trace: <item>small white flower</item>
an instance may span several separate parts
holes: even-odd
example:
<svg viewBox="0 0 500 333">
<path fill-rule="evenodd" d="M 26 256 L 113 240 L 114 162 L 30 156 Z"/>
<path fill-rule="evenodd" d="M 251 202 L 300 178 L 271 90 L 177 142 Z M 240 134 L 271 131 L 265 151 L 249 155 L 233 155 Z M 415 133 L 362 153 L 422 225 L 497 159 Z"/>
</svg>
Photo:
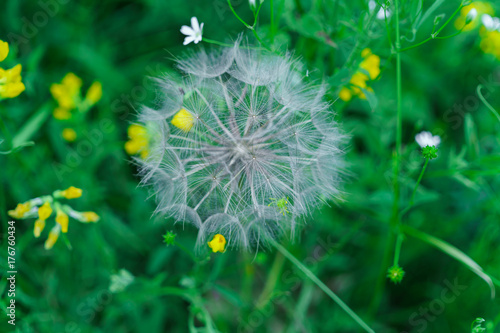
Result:
<svg viewBox="0 0 500 333">
<path fill-rule="evenodd" d="M 466 17 L 466 22 L 470 22 L 476 19 L 476 18 L 478 14 L 477 10 L 476 8 L 472 8 L 469 12 Z"/>
<path fill-rule="evenodd" d="M 433 136 L 431 132 L 425 131 L 423 131 L 415 136 L 415 141 L 423 148 L 427 146 L 436 146 L 436 147 L 440 144 L 441 140 L 441 138 L 437 135 Z"/>
<path fill-rule="evenodd" d="M 374 0 L 370 0 L 368 5 L 369 7 L 369 11 L 372 12 L 373 12 L 377 5 L 375 1 Z"/>
<path fill-rule="evenodd" d="M 390 10 L 389 9 L 385 9 L 382 7 L 381 7 L 377 14 L 377 19 L 382 20 L 383 20 L 387 17 L 388 18 L 390 18 L 392 14 Z"/>
<path fill-rule="evenodd" d="M 492 31 L 500 29 L 500 18 L 496 17 L 491 17 L 491 16 L 487 14 L 483 14 L 481 19 L 484 26 L 488 31 Z"/>
<path fill-rule="evenodd" d="M 195 45 L 196 44 L 202 40 L 202 31 L 204 23 L 199 24 L 198 20 L 196 17 L 192 17 L 191 20 L 191 27 L 183 25 L 180 30 L 182 34 L 186 35 L 183 45 L 186 45 L 194 41 Z"/>
<path fill-rule="evenodd" d="M 381 20 L 385 20 L 386 16 L 388 18 L 390 18 L 392 14 L 390 10 L 386 7 L 388 6 L 381 6 L 379 10 L 376 15 L 377 19 Z M 372 0 L 370 0 L 368 5 L 370 13 L 371 13 L 376 9 L 377 5 L 376 1 Z"/>
</svg>

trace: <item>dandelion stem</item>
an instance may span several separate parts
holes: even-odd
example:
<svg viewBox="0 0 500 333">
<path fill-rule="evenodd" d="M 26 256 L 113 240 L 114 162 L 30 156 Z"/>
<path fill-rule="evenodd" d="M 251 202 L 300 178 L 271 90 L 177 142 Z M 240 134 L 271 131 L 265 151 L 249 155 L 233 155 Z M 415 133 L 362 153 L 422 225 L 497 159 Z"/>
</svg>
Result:
<svg viewBox="0 0 500 333">
<path fill-rule="evenodd" d="M 270 19 L 271 31 L 270 35 L 271 43 L 275 42 L 274 41 L 275 28 L 274 15 L 274 4 L 273 0 L 270 0 Z"/>
<path fill-rule="evenodd" d="M 313 273 L 303 264 L 282 246 L 275 241 L 271 239 L 271 244 L 289 260 L 313 282 L 324 292 L 336 303 L 352 318 L 367 332 L 374 333 L 374 331 L 346 304 L 327 286 Z"/>
<path fill-rule="evenodd" d="M 480 84 L 477 88 L 477 93 L 480 99 L 483 103 L 497 118 L 500 122 L 500 116 L 498 112 L 492 107 L 484 97 L 481 92 L 481 88 L 484 86 Z"/>
<path fill-rule="evenodd" d="M 234 45 L 229 44 L 221 42 L 214 40 L 213 40 L 203 37 L 203 41 L 209 43 L 221 46 L 228 47 L 233 47 Z"/>
</svg>

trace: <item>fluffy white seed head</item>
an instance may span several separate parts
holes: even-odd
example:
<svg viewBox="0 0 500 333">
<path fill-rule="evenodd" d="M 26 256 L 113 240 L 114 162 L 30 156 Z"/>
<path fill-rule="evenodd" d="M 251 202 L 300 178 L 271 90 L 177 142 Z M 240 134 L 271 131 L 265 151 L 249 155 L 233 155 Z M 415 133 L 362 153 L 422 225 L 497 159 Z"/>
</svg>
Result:
<svg viewBox="0 0 500 333">
<path fill-rule="evenodd" d="M 343 162 L 341 148 L 346 138 L 334 120 L 331 105 L 324 100 L 324 86 L 305 83 L 299 64 L 288 56 L 283 57 L 243 47 L 236 43 L 234 47 L 210 53 L 203 51 L 191 54 L 177 64 L 185 74 L 184 79 L 176 80 L 168 77 L 159 79 L 163 103 L 158 109 L 142 108 L 138 118 L 153 132 L 148 159 L 140 162 L 144 185 L 152 185 L 158 206 L 156 212 L 173 217 L 179 222 L 187 222 L 199 229 L 197 247 L 202 248 L 216 234 L 223 234 L 229 247 L 248 248 L 267 247 L 269 239 L 277 239 L 286 235 L 293 238 L 298 225 L 320 205 L 327 201 L 339 197 Z M 172 125 L 172 120 L 182 108 L 189 113 L 190 120 L 187 129 Z"/>
</svg>

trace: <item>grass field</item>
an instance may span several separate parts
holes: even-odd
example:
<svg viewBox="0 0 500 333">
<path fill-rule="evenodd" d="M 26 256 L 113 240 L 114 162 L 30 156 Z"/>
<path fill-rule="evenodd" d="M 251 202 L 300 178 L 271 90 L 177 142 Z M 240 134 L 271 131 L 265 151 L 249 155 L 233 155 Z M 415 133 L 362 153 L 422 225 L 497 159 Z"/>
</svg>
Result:
<svg viewBox="0 0 500 333">
<path fill-rule="evenodd" d="M 392 0 L 385 2 L 358 0 L 216 0 L 212 1 L 146 0 L 5 0 L 0 3 L 0 256 L 1 332 L 79 333 L 88 332 L 263 332 L 500 333 L 500 136 L 500 15 L 500 4 L 494 1 Z"/>
</svg>

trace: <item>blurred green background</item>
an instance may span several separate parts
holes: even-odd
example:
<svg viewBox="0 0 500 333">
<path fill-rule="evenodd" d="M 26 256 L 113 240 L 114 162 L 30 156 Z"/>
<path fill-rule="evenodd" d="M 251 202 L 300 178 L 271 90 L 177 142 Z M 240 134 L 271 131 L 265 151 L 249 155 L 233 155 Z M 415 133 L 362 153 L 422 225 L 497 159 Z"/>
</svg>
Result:
<svg viewBox="0 0 500 333">
<path fill-rule="evenodd" d="M 182 1 L 4 0 L 0 5 L 0 39 L 10 43 L 10 56 L 0 65 L 7 69 L 20 62 L 25 90 L 19 97 L 0 101 L 0 116 L 12 137 L 30 123 L 34 145 L 0 156 L 1 271 L 7 272 L 7 212 L 21 202 L 72 186 L 84 189 L 82 198 L 70 202 L 76 210 L 93 210 L 102 218 L 97 224 L 80 224 L 71 219 L 67 236 L 71 251 L 61 238 L 50 251 L 42 247 L 52 221 L 39 239 L 33 237 L 33 219 L 16 221 L 16 327 L 9 325 L 4 314 L 0 323 L 1 332 L 261 332 L 361 332 L 360 327 L 277 251 L 243 253 L 234 250 L 194 259 L 188 254 L 197 238 L 195 229 L 152 216 L 155 206 L 146 189 L 138 186 L 137 170 L 124 150 L 128 126 L 135 120 L 136 108 L 142 104 L 155 105 L 159 97 L 148 79 L 175 70 L 175 60 L 187 50 L 216 47 L 203 42 L 184 46 L 179 28 L 195 16 L 204 24 L 203 37 L 230 44 L 243 32 L 252 43 L 252 35 L 231 12 L 226 1 Z M 407 274 L 398 286 L 385 279 L 384 255 L 391 230 L 389 224 L 394 197 L 392 171 L 396 132 L 396 80 L 394 56 L 389 43 L 385 22 L 370 14 L 368 2 L 357 0 L 265 0 L 258 19 L 257 32 L 277 52 L 293 51 L 312 79 L 329 83 L 328 96 L 345 131 L 352 136 L 346 157 L 350 174 L 345 185 L 345 203 L 332 203 L 314 215 L 295 242 L 282 241 L 288 249 L 336 293 L 377 332 L 471 332 L 471 324 L 477 316 L 486 319 L 487 332 L 500 332 L 500 301 L 491 298 L 487 284 L 458 261 L 428 243 L 408 236 L 403 243 L 400 262 Z M 404 218 L 404 223 L 455 246 L 473 259 L 492 277 L 500 277 L 500 123 L 479 98 L 476 89 L 481 83 L 484 96 L 495 109 L 500 105 L 500 59 L 481 50 L 481 31 L 479 27 L 450 38 L 433 40 L 402 53 L 403 93 L 403 149 L 400 178 L 402 208 L 407 204 L 424 161 L 413 136 L 425 129 L 442 137 L 438 158 L 430 162 L 416 195 L 415 206 Z M 57 106 L 50 93 L 50 84 L 59 82 L 70 71 L 82 78 L 84 92 L 94 80 L 102 83 L 103 97 L 91 110 L 71 124 L 78 136 L 75 142 L 66 142 L 60 133 L 69 123 L 52 118 L 51 112 Z M 402 46 L 408 48 L 431 35 L 436 16 L 443 15 L 440 26 L 463 4 L 459 1 L 409 1 L 401 3 Z M 369 85 L 374 89 L 365 100 L 356 98 L 344 103 L 337 95 L 357 69 L 363 49 L 369 47 L 381 60 L 381 75 Z M 234 0 L 233 7 L 246 22 L 254 21 L 248 1 Z M 116 285 L 123 268 L 135 278 L 125 289 Z M 8 286 L 4 273 L 0 285 L 2 311 L 6 312 Z M 180 246 L 165 246 L 162 235 L 172 229 Z M 434 8 L 415 32 L 415 18 Z M 454 19 L 442 32 L 442 36 L 455 35 Z M 394 21 L 389 17 L 390 37 L 394 38 Z M 273 42 L 266 37 L 278 26 Z M 270 27 L 272 2 L 274 27 Z M 500 6 L 489 3 L 499 13 Z M 0 151 L 8 150 L 3 141 Z"/>
</svg>

